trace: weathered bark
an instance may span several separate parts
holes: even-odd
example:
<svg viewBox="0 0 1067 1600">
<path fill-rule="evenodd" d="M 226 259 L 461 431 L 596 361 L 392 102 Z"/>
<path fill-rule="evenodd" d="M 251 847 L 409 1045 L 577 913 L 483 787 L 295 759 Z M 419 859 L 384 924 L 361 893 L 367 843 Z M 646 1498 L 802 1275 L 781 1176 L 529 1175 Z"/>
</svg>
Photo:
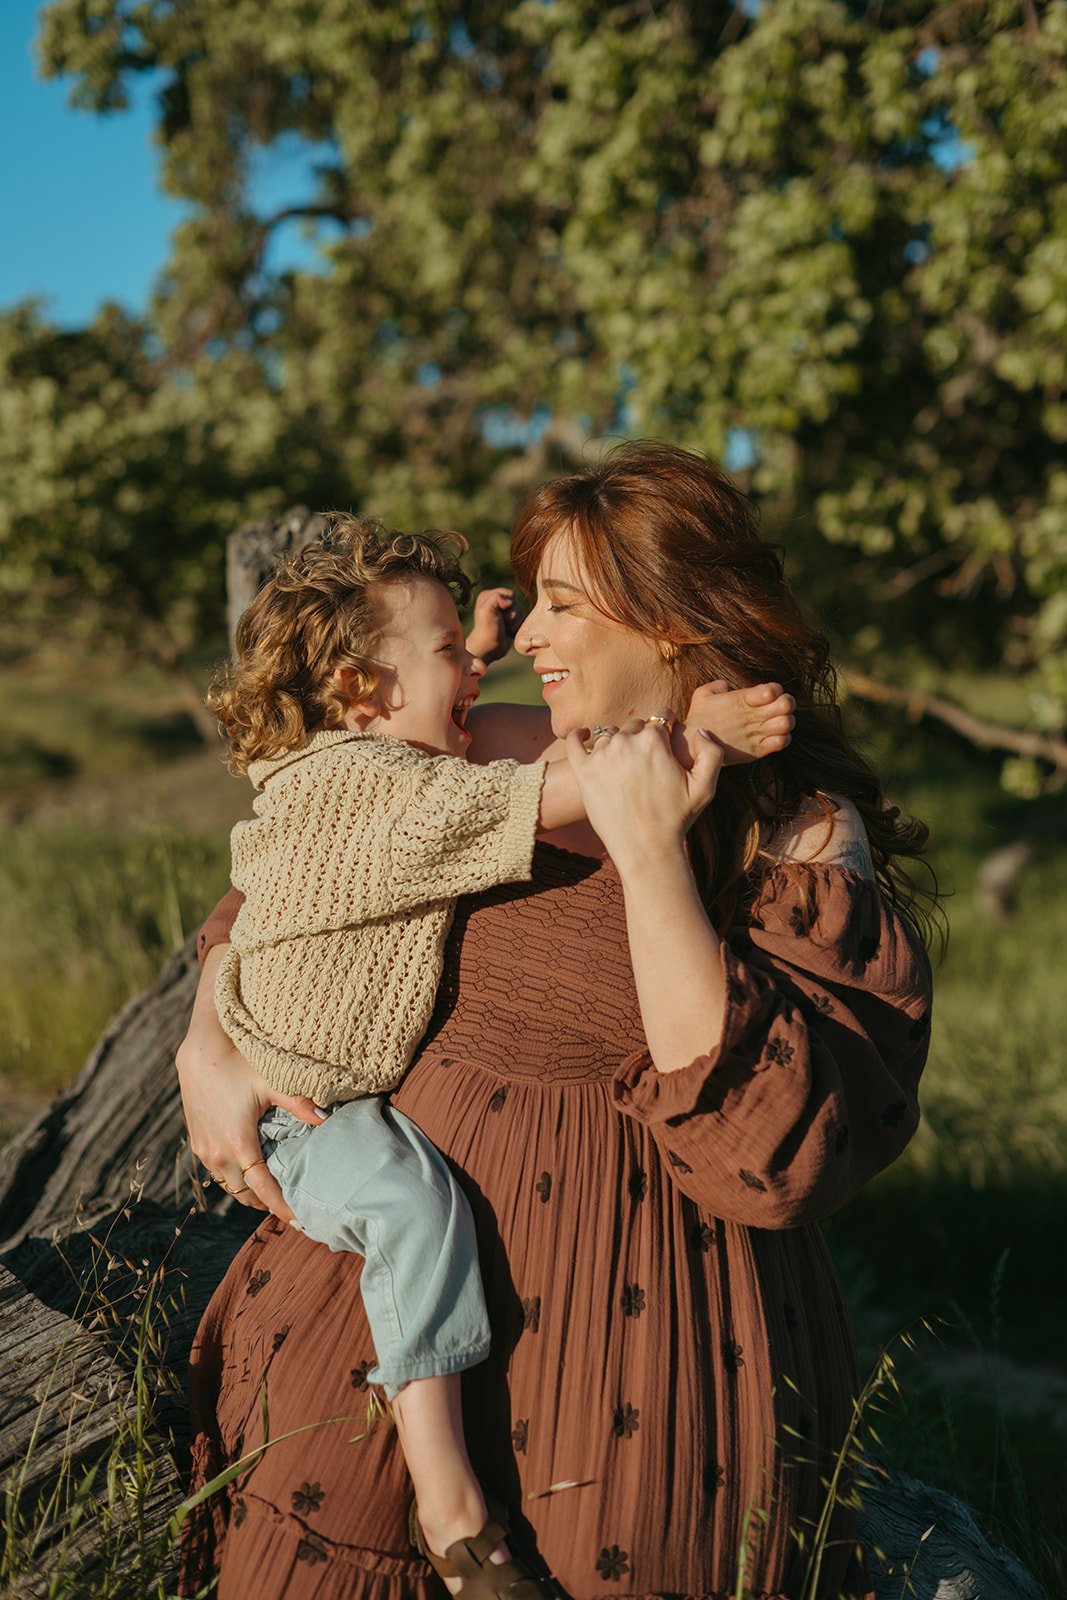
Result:
<svg viewBox="0 0 1067 1600">
<path fill-rule="evenodd" d="M 237 531 L 227 540 L 227 616 L 229 636 L 232 642 L 240 616 L 265 581 L 280 556 L 299 549 L 319 536 L 324 525 L 322 517 L 303 506 L 294 506 L 276 521 L 270 518 Z"/>
<path fill-rule="evenodd" d="M 185 1142 L 173 1056 L 187 1026 L 196 980 L 195 945 L 191 938 L 165 965 L 153 987 L 128 1003 L 109 1024 L 72 1088 L 53 1102 L 40 1117 L 0 1150 L 0 1247 L 8 1248 L 26 1236 L 65 1233 L 123 1205 L 134 1189 L 176 1212 L 184 1212 L 200 1191 Z"/>
</svg>

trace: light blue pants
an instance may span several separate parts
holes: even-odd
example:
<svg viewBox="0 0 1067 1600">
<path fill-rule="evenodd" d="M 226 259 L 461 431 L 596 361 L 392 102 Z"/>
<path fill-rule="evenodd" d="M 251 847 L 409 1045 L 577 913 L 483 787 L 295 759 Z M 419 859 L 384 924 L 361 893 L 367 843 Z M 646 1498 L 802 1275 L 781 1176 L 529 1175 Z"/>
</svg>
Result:
<svg viewBox="0 0 1067 1600">
<path fill-rule="evenodd" d="M 303 1232 L 332 1250 L 356 1252 L 365 1258 L 360 1287 L 379 1363 L 367 1377 L 383 1385 L 390 1400 L 410 1380 L 459 1372 L 484 1360 L 489 1350 L 490 1332 L 478 1266 L 477 1247 L 471 1210 L 442 1155 L 412 1122 L 380 1097 L 366 1097 L 336 1105 L 323 1123 L 311 1127 L 279 1107 L 269 1108 L 258 1125 L 264 1156 Z"/>
</svg>

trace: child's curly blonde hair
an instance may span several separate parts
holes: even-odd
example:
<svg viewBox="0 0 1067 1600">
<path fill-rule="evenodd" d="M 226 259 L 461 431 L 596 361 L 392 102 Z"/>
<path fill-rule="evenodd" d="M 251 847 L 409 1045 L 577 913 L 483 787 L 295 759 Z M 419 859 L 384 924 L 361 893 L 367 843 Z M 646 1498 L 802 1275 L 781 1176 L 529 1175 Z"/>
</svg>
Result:
<svg viewBox="0 0 1067 1600">
<path fill-rule="evenodd" d="M 445 585 L 460 607 L 468 603 L 473 585 L 459 564 L 468 547 L 462 535 L 451 531 L 410 534 L 385 529 L 380 523 L 348 513 L 331 514 L 323 537 L 283 560 L 243 614 L 235 634 L 235 655 L 211 685 L 206 701 L 230 746 L 230 770 L 246 773 L 250 763 L 301 747 L 314 730 L 340 726 L 351 704 L 371 694 L 379 681 L 379 667 L 373 656 L 381 638 L 373 597 L 380 586 L 424 575 Z M 333 679 L 337 667 L 354 672 L 351 700 Z"/>
</svg>

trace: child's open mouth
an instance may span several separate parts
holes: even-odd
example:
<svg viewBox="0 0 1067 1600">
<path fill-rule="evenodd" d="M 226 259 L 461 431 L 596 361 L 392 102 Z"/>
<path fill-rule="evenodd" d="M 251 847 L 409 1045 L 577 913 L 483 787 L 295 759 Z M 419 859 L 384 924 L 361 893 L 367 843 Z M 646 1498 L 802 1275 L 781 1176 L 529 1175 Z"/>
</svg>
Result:
<svg viewBox="0 0 1067 1600">
<path fill-rule="evenodd" d="M 465 728 L 466 717 L 477 696 L 471 696 L 454 705 L 451 712 L 452 719 L 458 727 Z"/>
</svg>

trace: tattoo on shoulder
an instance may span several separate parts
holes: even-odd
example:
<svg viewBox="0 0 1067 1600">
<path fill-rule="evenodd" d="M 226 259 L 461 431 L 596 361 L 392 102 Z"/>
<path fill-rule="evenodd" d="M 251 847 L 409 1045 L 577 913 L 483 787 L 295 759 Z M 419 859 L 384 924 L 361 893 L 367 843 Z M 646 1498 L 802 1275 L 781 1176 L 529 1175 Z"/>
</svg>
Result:
<svg viewBox="0 0 1067 1600">
<path fill-rule="evenodd" d="M 876 876 L 868 843 L 865 839 L 853 838 L 843 843 L 839 850 L 829 859 L 827 863 L 849 869 L 873 881 Z"/>
</svg>

